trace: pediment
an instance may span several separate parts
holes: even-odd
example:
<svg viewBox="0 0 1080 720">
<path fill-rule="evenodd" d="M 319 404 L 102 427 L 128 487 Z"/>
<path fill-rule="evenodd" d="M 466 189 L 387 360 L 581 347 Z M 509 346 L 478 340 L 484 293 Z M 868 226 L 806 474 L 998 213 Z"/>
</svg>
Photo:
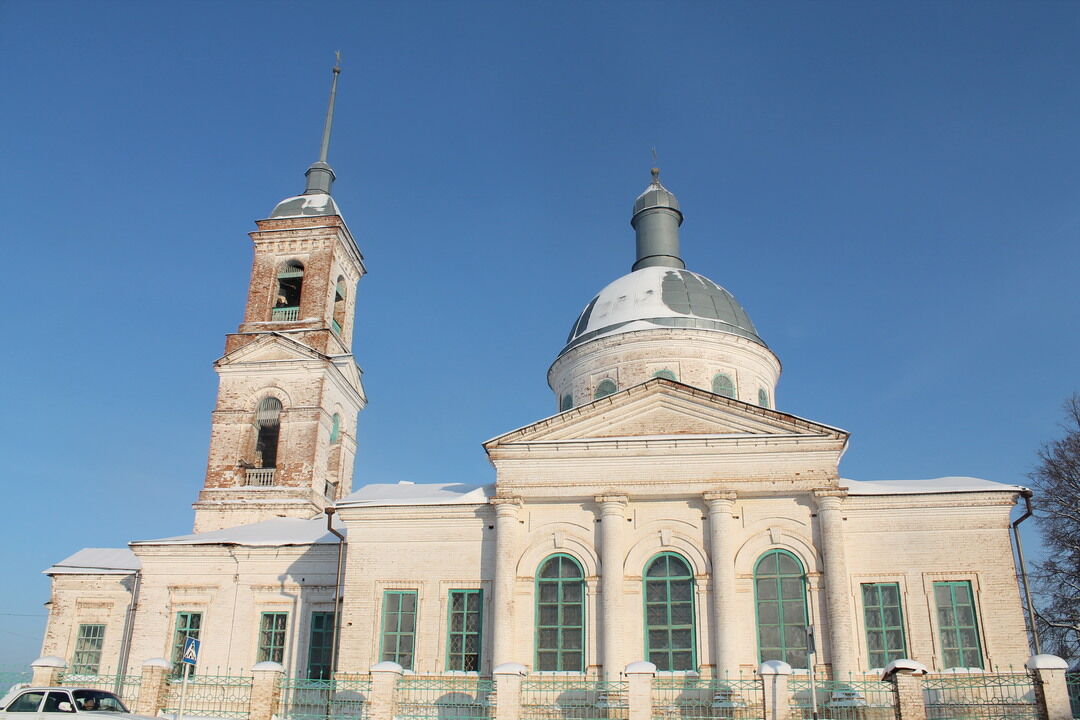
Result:
<svg viewBox="0 0 1080 720">
<path fill-rule="evenodd" d="M 492 439 L 484 445 L 489 450 L 505 445 L 611 438 L 643 439 L 700 436 L 795 436 L 848 438 L 845 431 L 786 414 L 727 398 L 661 378 L 655 378 L 639 385 Z"/>
<path fill-rule="evenodd" d="M 317 359 L 326 359 L 323 355 L 315 350 L 286 336 L 273 333 L 269 333 L 260 336 L 255 340 L 225 355 L 215 363 L 219 366 L 225 366 L 237 363 L 268 362 L 275 362 Z"/>
</svg>

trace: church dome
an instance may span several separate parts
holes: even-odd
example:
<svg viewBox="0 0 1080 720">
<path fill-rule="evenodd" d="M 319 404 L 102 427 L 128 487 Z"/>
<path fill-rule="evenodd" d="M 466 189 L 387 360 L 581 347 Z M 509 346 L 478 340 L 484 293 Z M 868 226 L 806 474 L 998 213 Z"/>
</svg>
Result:
<svg viewBox="0 0 1080 720">
<path fill-rule="evenodd" d="M 687 270 L 662 266 L 651 266 L 634 271 L 617 279 L 606 287 L 586 306 L 572 326 L 566 344 L 560 355 L 588 341 L 617 334 L 655 328 L 685 328 L 716 331 L 741 336 L 765 347 L 748 315 L 732 294 L 706 277 Z"/>
</svg>

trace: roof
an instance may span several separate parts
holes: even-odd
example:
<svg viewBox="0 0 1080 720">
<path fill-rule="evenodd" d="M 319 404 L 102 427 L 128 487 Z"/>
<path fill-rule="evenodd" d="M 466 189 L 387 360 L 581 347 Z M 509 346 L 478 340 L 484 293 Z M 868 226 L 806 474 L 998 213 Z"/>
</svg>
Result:
<svg viewBox="0 0 1080 720">
<path fill-rule="evenodd" d="M 561 354 L 588 341 L 617 334 L 646 329 L 679 327 L 722 332 L 743 337 L 765 347 L 747 313 L 729 292 L 706 277 L 690 271 L 661 266 L 640 268 L 617 279 L 601 290 L 583 310 L 573 325 Z"/>
<path fill-rule="evenodd" d="M 342 215 L 335 201 L 328 193 L 313 193 L 311 194 L 304 194 L 287 198 L 278 203 L 271 213 L 269 218 L 280 218 Z"/>
<path fill-rule="evenodd" d="M 108 574 L 127 575 L 138 571 L 141 567 L 141 562 L 129 548 L 84 548 L 65 559 L 55 564 L 42 573 L 49 575 L 68 574 Z"/>
<path fill-rule="evenodd" d="M 944 477 L 929 479 L 878 481 L 857 481 L 840 477 L 839 483 L 841 487 L 846 488 L 850 496 L 958 493 L 985 492 L 1022 492 L 1028 489 L 1022 486 L 1005 484 L 972 477 Z"/>
<path fill-rule="evenodd" d="M 395 484 L 368 484 L 337 502 L 337 507 L 374 506 L 429 505 L 484 504 L 494 495 L 495 488 L 494 484 L 480 485 L 471 485 L 460 483 L 423 483 L 419 484 L 407 481 L 402 481 Z"/>
<path fill-rule="evenodd" d="M 337 544 L 338 538 L 328 531 L 325 514 L 309 519 L 287 518 L 277 518 L 257 523 L 207 532 L 142 541 L 133 541 L 130 545 L 234 545 L 255 547 L 324 544 Z M 346 531 L 345 526 L 335 517 L 333 527 L 344 535 Z"/>
</svg>

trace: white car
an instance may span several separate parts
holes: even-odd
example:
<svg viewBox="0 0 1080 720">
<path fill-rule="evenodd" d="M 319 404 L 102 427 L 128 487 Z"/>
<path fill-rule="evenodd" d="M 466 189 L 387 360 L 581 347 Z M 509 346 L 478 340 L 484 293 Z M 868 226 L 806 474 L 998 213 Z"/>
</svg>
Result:
<svg viewBox="0 0 1080 720">
<path fill-rule="evenodd" d="M 95 689 L 71 687 L 25 687 L 13 688 L 0 702 L 0 720 L 75 720 L 75 715 L 149 720 L 155 719 L 130 713 L 121 700 L 113 693 Z M 88 716 L 83 720 L 92 720 Z"/>
</svg>

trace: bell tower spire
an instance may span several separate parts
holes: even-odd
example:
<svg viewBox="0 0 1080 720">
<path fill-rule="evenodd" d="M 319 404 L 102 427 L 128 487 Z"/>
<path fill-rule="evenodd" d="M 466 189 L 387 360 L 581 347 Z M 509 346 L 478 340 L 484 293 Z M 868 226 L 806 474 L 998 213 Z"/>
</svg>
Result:
<svg viewBox="0 0 1080 720">
<path fill-rule="evenodd" d="M 340 62 L 341 54 L 340 50 L 335 52 L 336 60 L 335 65 L 332 69 L 332 80 L 327 112 L 324 125 L 318 160 L 309 167 L 305 174 L 307 178 L 307 185 L 303 194 L 330 194 L 335 175 L 328 162 L 328 153 L 332 129 L 338 79 L 341 72 Z"/>
</svg>

